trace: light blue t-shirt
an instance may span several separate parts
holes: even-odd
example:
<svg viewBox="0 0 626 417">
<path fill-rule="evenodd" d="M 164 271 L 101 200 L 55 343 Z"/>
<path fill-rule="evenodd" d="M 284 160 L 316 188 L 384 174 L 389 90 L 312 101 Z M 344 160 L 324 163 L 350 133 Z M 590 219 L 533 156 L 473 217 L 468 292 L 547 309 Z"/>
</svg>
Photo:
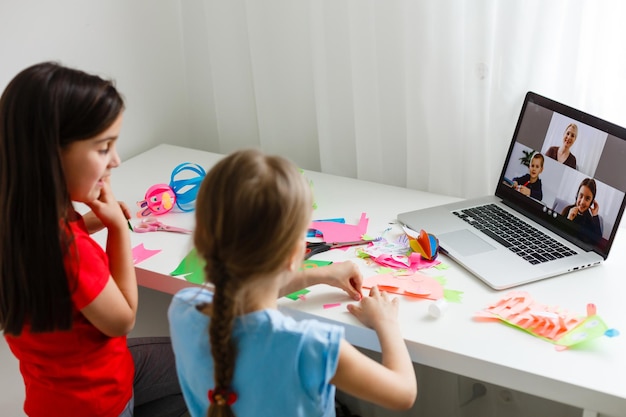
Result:
<svg viewBox="0 0 626 417">
<path fill-rule="evenodd" d="M 276 310 L 267 309 L 244 315 L 235 321 L 233 335 L 238 351 L 232 388 L 239 396 L 232 409 L 238 417 L 314 416 L 335 417 L 335 387 L 329 382 L 336 372 L 340 343 L 344 333 L 343 327 L 312 320 L 297 321 Z M 208 409 L 208 390 L 214 388 L 213 375 L 213 359 L 211 354 L 208 330 L 210 318 L 197 310 L 196 305 L 212 302 L 213 294 L 205 289 L 187 288 L 178 292 L 173 298 L 168 311 L 172 344 L 176 359 L 176 366 L 182 390 L 190 413 L 195 417 L 205 417 Z"/>
</svg>

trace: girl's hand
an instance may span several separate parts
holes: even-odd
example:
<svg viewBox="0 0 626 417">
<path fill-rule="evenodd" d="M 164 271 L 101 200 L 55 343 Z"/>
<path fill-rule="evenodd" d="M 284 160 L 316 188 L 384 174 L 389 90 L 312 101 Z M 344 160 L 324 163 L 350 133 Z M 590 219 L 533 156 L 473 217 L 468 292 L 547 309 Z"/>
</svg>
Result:
<svg viewBox="0 0 626 417">
<path fill-rule="evenodd" d="M 297 272 L 292 280 L 279 290 L 279 296 L 283 296 L 310 286 L 321 284 L 326 284 L 343 290 L 354 300 L 359 301 L 362 297 L 361 292 L 363 277 L 357 265 L 350 261 L 340 262 L 317 268 L 306 268 Z"/>
<path fill-rule="evenodd" d="M 89 211 L 82 216 L 87 228 L 89 235 L 100 231 L 105 227 L 101 220 L 97 216 L 93 211 Z M 130 219 L 132 215 L 128 207 L 125 203 L 120 201 L 119 204 L 126 219 Z"/>
<path fill-rule="evenodd" d="M 317 269 L 321 272 L 325 272 L 325 276 L 323 280 L 324 283 L 344 290 L 351 298 L 357 301 L 362 300 L 362 294 L 361 294 L 363 278 L 360 270 L 356 264 L 350 261 L 331 264 Z"/>
<path fill-rule="evenodd" d="M 575 206 L 569 210 L 567 217 L 570 220 L 574 220 L 578 214 L 578 208 Z"/>
<path fill-rule="evenodd" d="M 365 297 L 361 300 L 360 305 L 350 304 L 347 306 L 348 310 L 362 323 L 366 326 L 378 331 L 383 329 L 391 323 L 397 323 L 398 318 L 399 302 L 397 298 L 390 298 L 387 292 L 381 292 L 376 285 L 370 291 L 369 297 Z"/>
<path fill-rule="evenodd" d="M 100 228 L 105 227 L 109 228 L 114 227 L 123 227 L 128 228 L 127 223 L 127 215 L 131 215 L 127 206 L 123 203 L 118 202 L 113 195 L 109 181 L 105 181 L 99 197 L 95 200 L 88 203 L 87 204 L 95 216 L 100 220 L 101 224 Z M 92 229 L 87 229 L 91 232 Z"/>
</svg>

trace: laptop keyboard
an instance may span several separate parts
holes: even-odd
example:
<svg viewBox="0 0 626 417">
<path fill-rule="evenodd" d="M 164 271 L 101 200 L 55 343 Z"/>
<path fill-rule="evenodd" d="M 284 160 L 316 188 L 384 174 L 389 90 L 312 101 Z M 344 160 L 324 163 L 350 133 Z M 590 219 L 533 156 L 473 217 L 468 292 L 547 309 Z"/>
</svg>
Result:
<svg viewBox="0 0 626 417">
<path fill-rule="evenodd" d="M 529 224 L 521 220 L 494 204 L 487 205 L 454 211 L 455 215 L 498 242 L 533 265 L 577 254 L 562 244 Z"/>
</svg>

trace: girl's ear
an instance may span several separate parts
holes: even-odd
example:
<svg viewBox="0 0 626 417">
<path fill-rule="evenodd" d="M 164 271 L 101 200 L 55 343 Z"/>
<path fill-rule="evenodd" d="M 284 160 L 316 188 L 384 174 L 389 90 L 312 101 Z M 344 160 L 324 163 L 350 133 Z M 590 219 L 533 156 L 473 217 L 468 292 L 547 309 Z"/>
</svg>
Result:
<svg viewBox="0 0 626 417">
<path fill-rule="evenodd" d="M 304 254 L 305 249 L 302 244 L 294 245 L 294 248 L 290 256 L 288 257 L 286 267 L 291 272 L 295 272 L 296 270 L 302 262 Z"/>
</svg>

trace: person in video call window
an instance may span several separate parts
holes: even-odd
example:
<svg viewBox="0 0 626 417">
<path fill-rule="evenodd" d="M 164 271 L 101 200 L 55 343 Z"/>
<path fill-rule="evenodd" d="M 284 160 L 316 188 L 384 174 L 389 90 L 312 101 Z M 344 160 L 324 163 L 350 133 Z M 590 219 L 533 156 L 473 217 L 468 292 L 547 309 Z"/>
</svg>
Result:
<svg viewBox="0 0 626 417">
<path fill-rule="evenodd" d="M 596 181 L 592 178 L 584 178 L 580 184 L 577 193 L 575 203 L 564 208 L 561 214 L 579 226 L 583 233 L 583 240 L 595 243 L 599 241 L 601 237 L 601 228 L 600 219 L 598 215 L 599 211 L 599 205 L 596 199 Z"/>
<path fill-rule="evenodd" d="M 529 166 L 529 173 L 522 176 L 514 178 L 512 187 L 524 195 L 529 196 L 537 200 L 542 200 L 543 197 L 541 180 L 538 175 L 543 171 L 544 159 L 543 155 L 539 153 L 535 153 L 532 157 Z"/>
<path fill-rule="evenodd" d="M 576 169 L 577 165 L 576 157 L 572 154 L 570 150 L 577 138 L 578 134 L 578 128 L 576 124 L 570 123 L 566 128 L 564 132 L 562 143 L 560 147 L 554 146 L 550 147 L 545 155 L 560 162 L 572 168 Z"/>
</svg>

